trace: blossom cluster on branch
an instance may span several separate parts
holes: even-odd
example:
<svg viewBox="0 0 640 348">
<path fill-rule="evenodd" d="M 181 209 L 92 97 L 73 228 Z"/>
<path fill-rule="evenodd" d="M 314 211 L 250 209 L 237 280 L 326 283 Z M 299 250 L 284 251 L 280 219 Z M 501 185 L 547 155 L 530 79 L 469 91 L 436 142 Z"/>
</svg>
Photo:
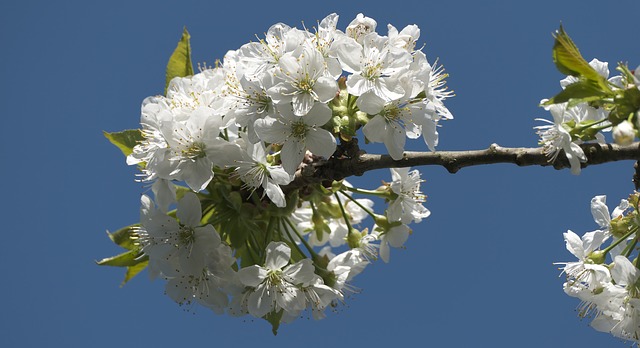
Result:
<svg viewBox="0 0 640 348">
<path fill-rule="evenodd" d="M 105 135 L 127 155 L 127 163 L 140 169 L 139 181 L 151 184 L 153 197 L 142 195 L 140 222 L 109 235 L 116 243 L 129 249 L 123 254 L 102 260 L 99 264 L 128 267 L 126 281 L 146 267 L 151 275 L 166 280 L 166 294 L 181 305 L 198 303 L 220 314 L 248 315 L 269 320 L 275 333 L 280 323 L 293 321 L 307 309 L 314 318 L 322 318 L 327 307 L 339 305 L 356 288 L 349 283 L 375 259 L 390 260 L 390 249 L 402 247 L 411 233 L 410 224 L 428 217 L 419 171 L 406 168 L 391 169 L 391 180 L 372 190 L 353 187 L 345 180 L 320 182 L 282 190 L 308 166 L 319 161 L 355 156 L 347 149 L 357 147 L 358 130 L 367 141 L 383 143 L 393 159 L 402 160 L 406 139 L 422 138 L 432 152 L 438 144 L 438 122 L 453 118 L 442 102 L 453 94 L 446 89 L 444 69 L 430 64 L 422 50 L 415 47 L 421 31 L 415 24 L 399 30 L 388 24 L 386 35 L 378 34 L 376 21 L 360 14 L 342 31 L 337 28 L 338 15 L 332 14 L 320 21 L 314 33 L 279 23 L 270 27 L 264 38 L 228 52 L 222 61 L 195 74 L 191 65 L 189 39 L 186 30 L 168 65 L 166 95 L 146 97 L 141 108 L 141 129 Z M 374 211 L 372 199 L 353 196 L 378 197 L 388 205 L 381 214 Z"/>
<path fill-rule="evenodd" d="M 218 313 L 267 319 L 275 335 L 281 323 L 291 322 L 305 313 L 316 319 L 324 318 L 326 310 L 342 304 L 357 289 L 351 281 L 375 260 L 390 261 L 392 248 L 402 248 L 413 230 L 409 226 L 428 217 L 420 172 L 409 166 L 435 164 L 444 166 L 452 173 L 468 165 L 499 163 L 568 167 L 577 175 L 583 166 L 625 159 L 640 160 L 636 139 L 640 128 L 640 69 L 633 71 L 619 63 L 619 76 L 609 77 L 608 64 L 595 59 L 587 63 L 562 27 L 556 32 L 553 55 L 557 68 L 568 76 L 560 82 L 562 90 L 552 98 L 542 100 L 541 105 L 554 119 L 536 128 L 542 148 L 504 148 L 493 143 L 487 150 L 435 152 L 440 122 L 454 118 L 443 102 L 454 94 L 446 88 L 444 68 L 430 63 L 421 48 L 415 49 L 421 32 L 415 24 L 399 30 L 389 24 L 385 35 L 378 34 L 376 21 L 360 14 L 341 31 L 337 28 L 338 16 L 333 13 L 319 22 L 313 32 L 279 23 L 270 27 L 263 38 L 228 52 L 216 65 L 194 73 L 187 29 L 168 63 L 165 94 L 146 98 L 141 107 L 141 128 L 104 135 L 125 154 L 127 163 L 140 169 L 138 180 L 151 186 L 152 195 L 141 196 L 140 222 L 108 234 L 112 241 L 127 251 L 97 263 L 126 268 L 125 283 L 146 268 L 151 277 L 166 280 L 165 293 L 178 304 L 192 307 L 197 303 Z M 592 199 L 592 214 L 600 228 L 581 237 L 570 231 L 564 234 L 567 248 L 579 261 L 561 263 L 566 294 L 581 299 L 580 316 L 593 316 L 592 327 L 640 344 L 640 263 L 638 255 L 639 195 L 635 192 L 610 215 L 603 195 Z M 355 188 L 343 178 L 379 168 L 390 168 L 391 180 L 374 189 Z M 389 155 L 369 155 L 359 148 L 358 141 L 384 143 Z M 430 153 L 404 153 L 406 139 L 422 138 Z M 381 213 L 374 211 L 374 197 L 386 205 Z M 611 132 L 615 144 L 605 144 L 603 132 Z"/>
<path fill-rule="evenodd" d="M 582 300 L 577 312 L 582 317 L 592 317 L 591 326 L 599 331 L 606 332 L 635 344 L 640 344 L 640 259 L 637 246 L 640 222 L 639 205 L 640 194 L 635 192 L 626 200 L 622 200 L 610 215 L 605 196 L 596 196 L 591 201 L 591 212 L 600 229 L 586 233 L 581 237 L 569 229 L 564 235 L 567 250 L 576 257 L 578 261 L 558 263 L 567 279 L 563 286 L 565 294 Z M 637 138 L 640 125 L 640 68 L 632 72 L 625 64 L 619 63 L 617 69 L 621 74 L 610 78 L 607 63 L 594 59 L 587 63 L 561 26 L 556 33 L 553 57 L 558 69 L 569 76 L 560 82 L 562 91 L 552 98 L 543 100 L 541 105 L 552 114 L 553 120 L 546 125 L 536 127 L 545 153 L 553 162 L 562 151 L 570 164 L 572 174 L 580 174 L 581 163 L 587 162 L 587 157 L 580 143 L 593 140 L 604 144 L 604 132 L 611 132 L 614 142 L 622 146 L 630 145 Z"/>
<path fill-rule="evenodd" d="M 605 138 L 602 132 L 612 132 L 613 140 L 619 145 L 629 145 L 634 141 L 640 128 L 640 118 L 637 113 L 640 106 L 640 70 L 631 71 L 625 64 L 618 64 L 619 75 L 611 77 L 607 62 L 594 59 L 587 63 L 562 27 L 556 33 L 556 42 L 553 50 L 555 63 L 559 70 L 569 76 L 559 82 L 563 90 L 552 98 L 542 100 L 541 105 L 552 114 L 553 121 L 537 119 L 548 124 L 535 127 L 540 137 L 540 143 L 552 162 L 562 150 L 570 163 L 572 174 L 580 174 L 581 164 L 588 160 L 579 144 L 593 140 L 604 143 Z"/>
<path fill-rule="evenodd" d="M 566 275 L 566 281 L 563 286 L 566 294 L 578 298 L 582 301 L 578 309 L 580 317 L 594 317 L 590 325 L 597 330 L 610 333 L 622 339 L 640 342 L 640 274 L 637 248 L 639 223 L 638 206 L 639 193 L 635 193 L 627 199 L 623 199 L 611 214 L 606 204 L 606 196 L 596 196 L 591 201 L 591 212 L 599 229 L 586 233 L 581 237 L 569 229 L 564 235 L 567 250 L 576 257 L 577 261 L 556 263 L 561 265 L 562 273 Z"/>
</svg>

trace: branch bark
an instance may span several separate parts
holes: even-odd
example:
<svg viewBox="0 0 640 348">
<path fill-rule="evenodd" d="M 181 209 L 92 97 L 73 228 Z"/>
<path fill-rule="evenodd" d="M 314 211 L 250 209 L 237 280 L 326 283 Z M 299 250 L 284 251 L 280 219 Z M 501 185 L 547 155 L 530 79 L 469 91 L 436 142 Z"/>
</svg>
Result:
<svg viewBox="0 0 640 348">
<path fill-rule="evenodd" d="M 315 183 L 326 181 L 340 180 L 350 176 L 359 176 L 370 170 L 385 168 L 410 167 L 432 165 L 442 166 L 453 174 L 465 167 L 501 163 L 512 163 L 518 166 L 551 166 L 556 169 L 570 168 L 570 164 L 562 150 L 552 164 L 544 153 L 542 148 L 510 148 L 502 147 L 494 143 L 485 150 L 422 152 L 405 152 L 402 160 L 393 160 L 389 155 L 367 154 L 357 150 L 357 143 L 354 148 L 340 150 L 330 159 L 315 159 L 298 171 L 293 182 L 282 188 L 286 192 Z M 640 141 L 626 146 L 621 146 L 614 144 L 607 144 L 589 143 L 580 145 L 584 151 L 588 161 L 582 164 L 583 169 L 588 166 L 624 160 L 640 160 Z"/>
</svg>

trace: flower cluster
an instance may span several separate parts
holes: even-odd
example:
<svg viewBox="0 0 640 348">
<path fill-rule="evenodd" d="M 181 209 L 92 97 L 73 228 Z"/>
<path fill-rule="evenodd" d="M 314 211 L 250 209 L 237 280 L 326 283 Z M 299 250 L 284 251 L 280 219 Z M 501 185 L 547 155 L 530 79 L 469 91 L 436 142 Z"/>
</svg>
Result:
<svg viewBox="0 0 640 348">
<path fill-rule="evenodd" d="M 554 48 L 555 63 L 560 71 L 570 75 L 559 82 L 563 90 L 553 98 L 541 100 L 541 105 L 552 114 L 553 120 L 535 119 L 548 124 L 534 127 L 540 138 L 539 142 L 551 162 L 555 161 L 562 150 L 570 163 L 572 173 L 578 175 L 581 170 L 581 164 L 588 160 L 579 144 L 593 140 L 603 143 L 605 138 L 602 132 L 611 132 L 615 143 L 622 145 L 630 145 L 639 134 L 640 126 L 640 69 L 631 72 L 626 65 L 620 63 L 617 68 L 620 74 L 611 78 L 608 63 L 594 59 L 587 63 L 579 54 L 575 45 L 561 27 L 556 34 L 556 44 Z"/>
<path fill-rule="evenodd" d="M 544 98 L 541 102 L 545 110 L 549 111 L 553 118 L 553 122 L 543 119 L 535 119 L 548 124 L 535 127 L 540 138 L 540 142 L 551 162 L 555 160 L 562 149 L 571 165 L 571 172 L 578 175 L 581 169 L 579 164 L 587 161 L 583 150 L 579 145 L 585 140 L 595 139 L 599 142 L 604 142 L 603 132 L 611 131 L 612 126 L 609 119 L 610 109 L 586 102 L 572 103 L 566 102 L 547 105 L 548 100 Z M 608 63 L 594 59 L 588 64 L 607 80 L 614 89 L 620 89 L 623 83 L 620 75 L 609 79 Z M 564 91 L 570 85 L 580 82 L 576 77 L 569 76 L 559 82 Z M 614 136 L 614 140 L 619 144 L 623 144 L 618 137 Z M 628 144 L 636 137 L 632 132 L 630 141 L 623 143 Z M 621 126 L 616 125 L 614 135 Z"/>
<path fill-rule="evenodd" d="M 153 198 L 142 196 L 141 223 L 123 230 L 125 238 L 136 242 L 129 249 L 135 260 L 120 264 L 132 268 L 147 265 L 151 276 L 166 279 L 166 293 L 179 304 L 199 303 L 217 312 L 268 319 L 276 330 L 280 323 L 292 321 L 308 308 L 314 318 L 322 318 L 326 308 L 344 300 L 349 291 L 354 291 L 349 282 L 375 259 L 390 260 L 390 248 L 402 248 L 412 230 L 407 226 L 429 216 L 430 212 L 422 205 L 426 198 L 420 191 L 420 172 L 393 168 L 391 181 L 374 190 L 357 189 L 343 180 L 320 184 L 293 185 L 293 181 L 316 162 L 340 159 L 335 150 L 356 146 L 359 129 L 368 141 L 384 143 L 392 159 L 402 159 L 406 138 L 422 138 L 433 152 L 438 142 L 438 122 L 453 118 L 442 102 L 453 94 L 444 87 L 446 75 L 441 67 L 433 66 L 416 44 L 421 31 L 414 24 L 399 30 L 388 24 L 387 35 L 378 34 L 375 21 L 360 14 L 342 31 L 337 29 L 338 15 L 332 14 L 320 21 L 314 33 L 279 23 L 268 29 L 265 38 L 228 52 L 219 64 L 192 75 L 175 77 L 168 83 L 166 95 L 147 97 L 141 105 L 141 129 L 124 135 L 139 136 L 127 149 L 127 163 L 141 169 L 140 181 L 152 184 Z M 383 199 L 388 205 L 383 214 L 374 213 L 371 199 L 352 197 L 355 193 Z M 358 227 L 373 219 L 372 229 Z M 116 265 L 112 258 L 102 263 Z"/>
<path fill-rule="evenodd" d="M 566 281 L 563 286 L 566 294 L 581 299 L 579 313 L 581 317 L 594 317 L 590 325 L 595 329 L 635 343 L 640 343 L 640 273 L 637 249 L 639 223 L 638 204 L 640 194 L 635 193 L 626 200 L 622 200 L 611 214 L 606 204 L 606 196 L 596 196 L 591 201 L 591 209 L 593 217 L 600 229 L 586 233 L 581 237 L 570 230 L 564 234 L 567 249 L 576 257 L 578 261 L 557 263 L 562 266 L 562 273 L 566 275 Z"/>
</svg>

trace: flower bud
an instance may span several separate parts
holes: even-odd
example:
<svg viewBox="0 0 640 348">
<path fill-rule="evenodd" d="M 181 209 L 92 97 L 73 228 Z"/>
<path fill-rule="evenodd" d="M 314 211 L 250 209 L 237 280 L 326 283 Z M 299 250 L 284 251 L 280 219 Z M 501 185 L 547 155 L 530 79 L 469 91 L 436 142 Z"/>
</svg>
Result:
<svg viewBox="0 0 640 348">
<path fill-rule="evenodd" d="M 590 253 L 587 258 L 594 264 L 601 264 L 605 263 L 606 253 L 601 250 L 597 250 Z"/>
<path fill-rule="evenodd" d="M 350 232 L 347 236 L 347 243 L 351 249 L 356 248 L 360 246 L 360 241 L 363 235 L 358 231 L 357 230 L 352 228 Z"/>
<path fill-rule="evenodd" d="M 621 145 L 628 145 L 632 143 L 635 138 L 635 132 L 633 124 L 626 120 L 613 127 L 612 135 L 616 144 Z"/>
<path fill-rule="evenodd" d="M 610 225 L 610 231 L 614 237 L 619 238 L 620 238 L 627 234 L 629 230 L 630 218 L 628 217 L 624 217 L 620 216 L 620 217 L 611 220 Z"/>
</svg>

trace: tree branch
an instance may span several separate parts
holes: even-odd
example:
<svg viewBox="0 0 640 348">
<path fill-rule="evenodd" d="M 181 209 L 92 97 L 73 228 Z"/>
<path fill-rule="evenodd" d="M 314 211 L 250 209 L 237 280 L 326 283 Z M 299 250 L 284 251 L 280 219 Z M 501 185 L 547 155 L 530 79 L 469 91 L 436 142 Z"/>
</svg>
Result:
<svg viewBox="0 0 640 348">
<path fill-rule="evenodd" d="M 367 154 L 358 150 L 357 143 L 346 146 L 343 144 L 330 160 L 315 158 L 298 171 L 293 182 L 282 188 L 286 192 L 315 183 L 326 181 L 340 180 L 353 175 L 359 176 L 371 170 L 386 168 L 409 167 L 431 165 L 443 166 L 451 173 L 455 173 L 465 167 L 480 165 L 503 163 L 512 163 L 518 166 L 552 166 L 556 169 L 570 168 L 570 164 L 563 151 L 559 153 L 555 161 L 551 164 L 541 148 L 505 148 L 494 143 L 484 150 L 421 152 L 405 152 L 402 160 L 393 160 L 389 155 Z M 636 142 L 630 145 L 622 146 L 614 144 L 604 144 L 590 143 L 580 145 L 588 159 L 586 163 L 582 163 L 582 167 L 610 162 L 625 160 L 640 160 L 640 142 Z"/>
</svg>

